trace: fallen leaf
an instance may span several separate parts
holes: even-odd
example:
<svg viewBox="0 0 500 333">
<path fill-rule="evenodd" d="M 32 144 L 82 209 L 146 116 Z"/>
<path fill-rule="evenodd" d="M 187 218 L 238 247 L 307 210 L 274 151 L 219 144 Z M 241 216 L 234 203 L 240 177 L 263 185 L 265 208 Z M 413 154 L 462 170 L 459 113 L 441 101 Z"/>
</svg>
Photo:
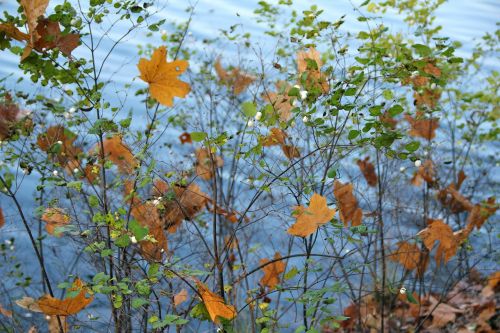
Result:
<svg viewBox="0 0 500 333">
<path fill-rule="evenodd" d="M 181 291 L 174 296 L 174 305 L 177 306 L 178 306 L 187 300 L 188 296 L 188 293 L 186 289 L 182 289 Z"/>
<path fill-rule="evenodd" d="M 363 160 L 357 160 L 357 164 L 364 176 L 368 184 L 368 185 L 373 187 L 377 185 L 378 178 L 377 177 L 374 166 L 370 161 L 369 163 L 369 157 L 367 157 Z"/>
<path fill-rule="evenodd" d="M 236 310 L 234 306 L 226 304 L 224 300 L 218 295 L 209 290 L 207 286 L 200 281 L 196 281 L 197 286 L 203 302 L 208 312 L 211 319 L 214 323 L 219 323 L 219 317 L 227 320 L 231 320 L 237 315 Z"/>
<path fill-rule="evenodd" d="M 299 148 L 293 145 L 281 145 L 282 150 L 286 157 L 290 160 L 291 160 L 295 158 L 300 158 L 300 153 Z"/>
<path fill-rule="evenodd" d="M 337 201 L 337 204 L 339 208 L 339 215 L 341 220 L 347 228 L 349 221 L 352 226 L 356 226 L 361 225 L 362 221 L 362 210 L 358 207 L 358 203 L 352 192 L 353 192 L 353 185 L 350 183 L 344 184 L 337 180 L 334 183 L 334 195 Z"/>
<path fill-rule="evenodd" d="M 201 179 L 208 180 L 214 177 L 214 169 L 222 167 L 224 165 L 223 160 L 221 157 L 214 154 L 210 152 L 209 148 L 199 148 L 195 150 L 196 161 L 196 173 Z"/>
<path fill-rule="evenodd" d="M 270 290 L 272 290 L 279 284 L 281 279 L 281 275 L 285 270 L 285 263 L 281 260 L 281 255 L 279 252 L 275 252 L 274 259 L 278 261 L 276 261 L 263 267 L 264 276 L 261 278 L 260 283 L 261 285 L 269 287 Z M 260 260 L 260 265 L 263 265 L 269 262 L 270 259 L 264 258 Z"/>
<path fill-rule="evenodd" d="M 261 145 L 265 147 L 277 145 L 284 145 L 285 141 L 288 136 L 284 131 L 278 128 L 272 128 L 271 127 L 270 132 L 267 136 L 262 138 L 261 143 Z"/>
<path fill-rule="evenodd" d="M 445 303 L 440 303 L 437 299 L 430 295 L 429 300 L 430 304 L 428 305 L 427 310 L 422 314 L 425 316 L 432 315 L 432 323 L 430 328 L 444 328 L 447 324 L 455 321 L 457 313 L 463 313 L 464 311 L 451 306 Z"/>
<path fill-rule="evenodd" d="M 190 143 L 192 143 L 191 135 L 189 133 L 185 132 L 183 133 L 179 136 L 179 140 L 181 141 L 181 144 Z"/>
<path fill-rule="evenodd" d="M 70 216 L 66 214 L 64 210 L 60 208 L 46 208 L 41 218 L 46 224 L 45 228 L 49 234 L 54 235 L 58 237 L 61 235 L 55 232 L 55 229 L 69 224 L 70 220 Z"/>
<path fill-rule="evenodd" d="M 220 58 L 217 59 L 214 65 L 215 70 L 221 82 L 227 85 L 232 86 L 232 90 L 235 95 L 238 95 L 247 89 L 249 85 L 255 81 L 255 77 L 246 73 L 242 72 L 238 67 L 232 69 L 231 72 L 227 72 L 222 66 L 220 62 Z"/>
<path fill-rule="evenodd" d="M 435 137 L 435 132 L 439 125 L 439 119 L 437 118 L 424 119 L 422 113 L 420 113 L 414 118 L 409 115 L 405 115 L 405 119 L 410 123 L 411 128 L 409 134 L 416 137 L 421 137 L 430 141 Z"/>
<path fill-rule="evenodd" d="M 306 237 L 316 232 L 318 228 L 331 220 L 335 214 L 336 210 L 328 208 L 326 198 L 318 194 L 314 193 L 311 198 L 309 207 L 299 206 L 294 207 L 296 222 L 288 229 L 288 233 L 295 236 Z"/>
<path fill-rule="evenodd" d="M 149 84 L 150 95 L 160 103 L 169 107 L 173 105 L 173 98 L 176 97 L 184 98 L 189 93 L 191 89 L 189 84 L 178 79 L 178 76 L 186 70 L 189 64 L 186 60 L 176 60 L 172 62 L 166 62 L 167 51 L 165 46 L 162 46 L 154 50 L 151 60 L 141 58 L 138 65 L 141 79 Z"/>
<path fill-rule="evenodd" d="M 438 266 L 443 258 L 446 264 L 456 253 L 458 249 L 459 243 L 456 238 L 451 227 L 445 223 L 441 220 L 436 220 L 428 219 L 428 227 L 422 230 L 417 234 L 422 240 L 426 248 L 431 251 L 434 246 L 435 242 L 439 242 L 436 254 L 436 262 Z"/>
<path fill-rule="evenodd" d="M 80 291 L 76 296 L 71 298 L 67 298 L 63 300 L 47 295 L 42 296 L 37 302 L 39 307 L 43 313 L 47 315 L 58 316 L 66 316 L 73 315 L 79 312 L 84 308 L 88 306 L 93 300 L 93 296 L 86 298 L 87 289 L 81 280 L 77 278 L 74 282 L 72 287 L 68 290 L 73 291 Z"/>
</svg>

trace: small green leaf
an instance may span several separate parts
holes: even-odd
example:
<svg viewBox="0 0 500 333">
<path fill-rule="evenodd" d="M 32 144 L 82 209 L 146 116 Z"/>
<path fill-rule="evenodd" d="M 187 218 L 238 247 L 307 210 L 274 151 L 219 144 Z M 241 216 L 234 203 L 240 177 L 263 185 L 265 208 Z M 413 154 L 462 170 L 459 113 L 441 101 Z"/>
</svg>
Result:
<svg viewBox="0 0 500 333">
<path fill-rule="evenodd" d="M 416 141 L 412 141 L 414 142 L 408 143 L 409 144 L 405 145 L 405 149 L 409 151 L 409 152 L 413 152 L 417 150 L 420 146 L 420 142 Z"/>
<path fill-rule="evenodd" d="M 242 111 L 245 115 L 246 117 L 250 118 L 255 116 L 257 112 L 257 109 L 254 103 L 252 102 L 245 102 L 243 103 L 242 104 Z"/>
<path fill-rule="evenodd" d="M 207 136 L 207 133 L 203 132 L 191 132 L 190 135 L 192 140 L 196 142 L 200 142 L 204 140 Z"/>
<path fill-rule="evenodd" d="M 357 130 L 351 130 L 348 135 L 348 139 L 350 140 L 354 139 L 359 136 L 360 132 Z"/>
</svg>

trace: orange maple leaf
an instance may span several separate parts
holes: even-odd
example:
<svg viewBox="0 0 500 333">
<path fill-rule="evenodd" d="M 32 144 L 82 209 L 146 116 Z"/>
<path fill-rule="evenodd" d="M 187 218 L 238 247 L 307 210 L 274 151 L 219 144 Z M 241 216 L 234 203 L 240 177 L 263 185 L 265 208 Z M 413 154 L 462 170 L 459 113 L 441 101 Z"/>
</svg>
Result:
<svg viewBox="0 0 500 333">
<path fill-rule="evenodd" d="M 236 96 L 247 89 L 249 85 L 255 81 L 255 77 L 251 75 L 247 74 L 243 72 L 237 67 L 232 69 L 231 72 L 227 72 L 222 66 L 220 62 L 220 58 L 217 59 L 214 65 L 215 70 L 221 82 L 230 86 L 232 86 L 233 92 Z"/>
<path fill-rule="evenodd" d="M 186 70 L 189 64 L 188 61 L 182 60 L 176 60 L 172 62 L 166 62 L 167 51 L 165 46 L 162 46 L 154 50 L 151 60 L 141 58 L 138 65 L 141 79 L 149 84 L 150 95 L 160 103 L 166 106 L 173 106 L 173 97 L 178 97 L 183 98 L 190 92 L 191 88 L 189 84 L 178 79 L 178 76 Z"/>
<path fill-rule="evenodd" d="M 285 263 L 281 260 L 281 254 L 277 251 L 274 256 L 275 261 L 272 263 L 267 265 L 262 268 L 264 275 L 260 281 L 261 285 L 269 287 L 272 291 L 280 282 L 281 278 L 280 279 L 281 274 L 285 271 Z M 269 262 L 270 259 L 264 258 L 260 260 L 260 264 L 263 265 Z"/>
<path fill-rule="evenodd" d="M 131 174 L 138 163 L 131 151 L 129 147 L 123 142 L 121 135 L 116 135 L 110 138 L 107 138 L 103 141 L 104 155 L 112 162 L 117 166 L 119 171 L 125 174 Z M 96 152 L 100 151 L 100 144 L 96 144 L 93 150 Z"/>
<path fill-rule="evenodd" d="M 411 128 L 409 134 L 416 137 L 421 137 L 426 139 L 430 141 L 435 137 L 435 132 L 439 125 L 439 118 L 422 119 L 422 113 L 417 113 L 417 116 L 414 118 L 409 115 L 405 115 L 405 119 L 410 123 Z"/>
<path fill-rule="evenodd" d="M 309 207 L 305 208 L 304 206 L 295 206 L 294 209 L 297 213 L 296 216 L 296 222 L 288 229 L 288 233 L 295 236 L 306 237 L 317 231 L 318 228 L 332 219 L 335 214 L 336 210 L 328 208 L 326 198 L 318 194 L 314 193 L 311 198 Z"/>
<path fill-rule="evenodd" d="M 405 241 L 397 243 L 398 247 L 397 250 L 392 253 L 389 257 L 392 261 L 398 262 L 406 269 L 411 271 L 418 268 L 417 272 L 418 276 L 422 276 L 426 269 L 428 265 L 428 253 L 423 253 L 420 249 L 417 244 L 411 244 Z"/>
<path fill-rule="evenodd" d="M 356 226 L 361 225 L 362 217 L 362 209 L 358 207 L 358 203 L 352 192 L 353 191 L 353 187 L 352 183 L 344 184 L 339 181 L 337 179 L 334 183 L 334 195 L 337 201 L 340 212 L 339 213 L 340 218 L 343 223 L 347 228 L 348 222 L 351 222 L 352 226 Z"/>
<path fill-rule="evenodd" d="M 299 75 L 306 73 L 307 77 L 305 85 L 307 90 L 316 89 L 320 91 L 321 93 L 325 93 L 329 91 L 329 85 L 327 77 L 320 70 L 323 65 L 319 51 L 312 47 L 307 51 L 301 51 L 297 53 L 297 63 L 298 71 Z M 316 68 L 311 68 L 307 66 L 311 61 L 316 63 Z"/>
<path fill-rule="evenodd" d="M 285 141 L 288 136 L 284 131 L 278 128 L 271 128 L 269 134 L 261 139 L 261 145 L 264 147 L 278 145 L 284 145 Z"/>
<path fill-rule="evenodd" d="M 203 302 L 208 312 L 211 319 L 214 323 L 219 323 L 219 317 L 227 320 L 231 320 L 235 317 L 237 313 L 235 307 L 231 305 L 226 304 L 223 298 L 209 290 L 207 286 L 200 281 L 196 281 L 197 286 Z"/>
<path fill-rule="evenodd" d="M 198 148 L 195 152 L 196 160 L 197 158 L 196 165 L 196 173 L 201 179 L 208 180 L 214 177 L 214 165 L 216 169 L 222 167 L 224 163 L 222 158 L 210 152 L 209 148 Z"/>
<path fill-rule="evenodd" d="M 71 287 L 69 291 L 80 291 L 76 296 L 71 298 L 67 298 L 63 300 L 53 297 L 49 295 L 45 295 L 38 299 L 37 303 L 40 309 L 43 313 L 47 315 L 58 316 L 66 316 L 73 315 L 79 312 L 93 301 L 93 296 L 86 297 L 87 290 L 84 286 L 83 282 L 78 278 L 74 281 L 72 289 Z"/>
</svg>

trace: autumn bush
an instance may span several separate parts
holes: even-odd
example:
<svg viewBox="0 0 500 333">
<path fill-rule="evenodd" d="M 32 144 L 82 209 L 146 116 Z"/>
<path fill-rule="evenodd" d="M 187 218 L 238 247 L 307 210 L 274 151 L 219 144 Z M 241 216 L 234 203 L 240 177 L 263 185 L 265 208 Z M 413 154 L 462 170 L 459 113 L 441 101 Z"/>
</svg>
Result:
<svg viewBox="0 0 500 333">
<path fill-rule="evenodd" d="M 255 37 L 238 24 L 222 31 L 219 37 L 193 42 L 189 25 L 198 18 L 195 5 L 187 9 L 189 19 L 179 24 L 157 14 L 163 2 L 104 0 L 77 1 L 19 0 L 18 12 L 5 12 L 0 21 L 0 50 L 18 57 L 19 71 L 0 82 L 1 196 L 0 224 L 2 291 L 0 298 L 0 332 L 494 332 L 500 329 L 498 227 L 493 222 L 498 216 L 495 145 L 498 135 L 499 73 L 484 64 L 498 53 L 499 31 L 482 35 L 468 57 L 456 56 L 460 44 L 441 35 L 434 14 L 443 1 L 366 1 L 354 8 L 354 16 L 365 28 L 355 33 L 344 26 L 346 16 L 328 21 L 323 8 L 296 11 L 292 1 L 257 2 L 253 18 L 262 26 L 263 36 Z M 144 39 L 137 59 L 124 59 L 119 53 L 132 33 Z M 395 13 L 405 22 L 408 34 L 390 30 L 383 24 L 386 13 Z M 115 75 L 125 76 L 128 81 L 115 80 Z M 20 89 L 16 82 L 32 88 Z"/>
</svg>

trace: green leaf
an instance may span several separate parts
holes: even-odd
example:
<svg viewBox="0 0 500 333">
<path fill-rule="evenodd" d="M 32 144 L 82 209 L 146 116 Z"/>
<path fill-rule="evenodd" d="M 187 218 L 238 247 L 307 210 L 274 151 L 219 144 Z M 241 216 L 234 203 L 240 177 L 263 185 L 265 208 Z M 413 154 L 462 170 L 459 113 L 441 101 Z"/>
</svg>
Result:
<svg viewBox="0 0 500 333">
<path fill-rule="evenodd" d="M 130 246 L 130 237 L 126 234 L 125 234 L 116 238 L 114 242 L 116 246 L 121 247 L 127 247 L 129 244 Z"/>
<path fill-rule="evenodd" d="M 141 307 L 146 304 L 149 304 L 149 301 L 143 298 L 133 298 L 131 304 L 134 309 Z"/>
<path fill-rule="evenodd" d="M 202 141 L 208 136 L 207 133 L 203 132 L 191 132 L 190 135 L 192 140 L 196 142 L 200 142 Z"/>
<path fill-rule="evenodd" d="M 407 292 L 406 295 L 407 295 L 407 299 L 410 303 L 417 304 L 418 304 L 418 301 L 413 297 L 412 293 Z"/>
<path fill-rule="evenodd" d="M 144 227 L 141 226 L 137 221 L 133 220 L 129 222 L 129 229 L 134 235 L 137 241 L 140 241 L 144 239 L 144 238 L 148 233 L 148 228 Z"/>
<path fill-rule="evenodd" d="M 418 54 L 423 57 L 425 57 L 431 55 L 432 51 L 428 46 L 421 44 L 415 44 L 411 47 L 414 48 L 417 53 Z"/>
<path fill-rule="evenodd" d="M 243 103 L 242 104 L 242 111 L 245 115 L 246 117 L 250 118 L 255 116 L 257 112 L 257 109 L 254 103 L 252 102 L 245 102 Z"/>
<path fill-rule="evenodd" d="M 403 112 L 404 110 L 402 106 L 398 104 L 394 105 L 393 105 L 388 111 L 391 117 L 393 117 Z"/>
<path fill-rule="evenodd" d="M 291 279 L 297 275 L 298 274 L 298 270 L 295 266 L 284 275 L 284 279 L 287 280 Z"/>
<path fill-rule="evenodd" d="M 405 149 L 409 151 L 409 152 L 413 152 L 417 150 L 420 146 L 420 142 L 416 141 L 412 141 L 414 142 L 408 143 L 409 144 L 405 145 Z"/>
<path fill-rule="evenodd" d="M 351 130 L 348 135 L 348 139 L 350 140 L 354 139 L 359 136 L 360 132 L 357 130 Z"/>
</svg>

